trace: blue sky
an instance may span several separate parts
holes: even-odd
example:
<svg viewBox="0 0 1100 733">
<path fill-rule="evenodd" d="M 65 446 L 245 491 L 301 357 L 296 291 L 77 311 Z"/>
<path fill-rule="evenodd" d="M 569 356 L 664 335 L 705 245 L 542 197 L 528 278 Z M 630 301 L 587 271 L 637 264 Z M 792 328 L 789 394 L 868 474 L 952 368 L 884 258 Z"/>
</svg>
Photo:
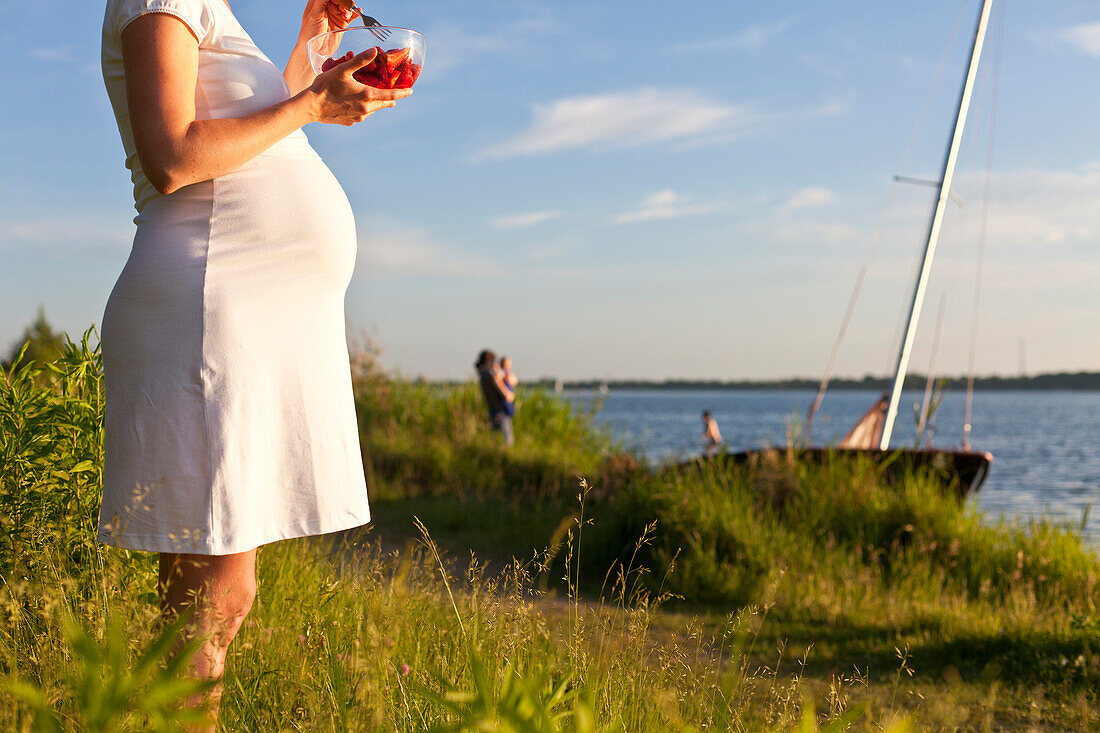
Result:
<svg viewBox="0 0 1100 733">
<path fill-rule="evenodd" d="M 977 8 L 977 1 L 765 3 L 377 2 L 366 9 L 384 22 L 420 29 L 429 39 L 425 71 L 411 100 L 354 128 L 311 125 L 306 134 L 349 193 L 359 229 L 361 255 L 347 301 L 349 329 L 376 339 L 388 365 L 409 375 L 466 377 L 476 352 L 485 346 L 511 354 L 522 376 L 742 378 L 818 375 L 824 366 L 860 266 L 875 248 L 873 266 L 839 363 L 841 375 L 887 372 L 931 201 L 932 189 L 893 183 L 892 175 L 937 176 Z M 955 186 L 965 205 L 950 210 L 912 365 L 926 369 L 940 294 L 947 292 L 940 370 L 965 371 L 997 42 L 1002 42 L 977 371 L 1016 373 L 1021 342 L 1026 343 L 1027 371 L 1100 369 L 1100 136 L 1100 8 L 1095 2 L 1014 0 L 997 11 Z M 0 84 L 0 161 L 0 347 L 13 343 L 41 304 L 54 324 L 75 333 L 98 321 L 108 293 L 128 254 L 133 212 L 121 146 L 99 73 L 101 2 L 69 3 L 63 23 L 49 21 L 26 4 L 0 1 L 0 34 L 8 51 Z M 299 3 L 234 0 L 232 9 L 262 49 L 281 65 L 298 30 Z"/>
</svg>

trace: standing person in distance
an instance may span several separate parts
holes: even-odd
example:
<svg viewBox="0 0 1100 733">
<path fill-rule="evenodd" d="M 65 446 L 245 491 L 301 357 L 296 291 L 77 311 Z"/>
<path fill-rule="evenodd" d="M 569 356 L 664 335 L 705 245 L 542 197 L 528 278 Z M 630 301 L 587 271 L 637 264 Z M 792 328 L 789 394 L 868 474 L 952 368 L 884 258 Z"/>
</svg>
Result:
<svg viewBox="0 0 1100 733">
<path fill-rule="evenodd" d="M 356 223 L 347 196 L 300 129 L 309 122 L 351 126 L 412 93 L 368 87 L 352 78 L 372 51 L 316 77 L 307 59 L 306 44 L 316 34 L 346 27 L 354 16 L 335 0 L 307 0 L 286 69 L 280 71 L 255 45 L 224 0 L 107 0 L 102 31 L 102 72 L 133 181 L 137 227 L 130 255 L 105 306 L 101 341 L 106 389 L 105 473 L 98 539 L 120 548 L 159 553 L 158 596 L 166 619 L 191 610 L 189 632 L 203 641 L 188 670 L 194 678 L 221 680 L 227 651 L 254 602 L 256 548 L 278 540 L 334 532 L 365 524 L 370 518 L 353 401 L 344 316 L 344 298 L 356 257 Z M 202 729 L 214 731 L 221 690 L 218 684 L 204 702 L 210 714 Z"/>
<path fill-rule="evenodd" d="M 474 366 L 477 372 L 480 386 L 487 408 L 492 429 L 501 433 L 506 447 L 511 446 L 514 441 L 511 415 L 508 410 L 514 401 L 514 393 L 505 382 L 494 352 L 486 349 L 480 352 Z"/>
</svg>

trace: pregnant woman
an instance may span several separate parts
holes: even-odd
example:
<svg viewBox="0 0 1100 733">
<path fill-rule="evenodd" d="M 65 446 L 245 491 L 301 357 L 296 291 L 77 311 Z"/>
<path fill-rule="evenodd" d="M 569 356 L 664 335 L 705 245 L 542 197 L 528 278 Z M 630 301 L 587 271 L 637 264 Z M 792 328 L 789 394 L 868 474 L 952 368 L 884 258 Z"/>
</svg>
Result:
<svg viewBox="0 0 1100 733">
<path fill-rule="evenodd" d="M 351 77 L 366 55 L 315 77 L 306 58 L 305 43 L 315 34 L 346 26 L 353 16 L 334 0 L 308 0 L 298 38 L 285 71 L 280 72 L 255 45 L 223 0 L 108 0 L 102 38 L 103 73 L 134 183 L 137 228 L 131 254 L 108 300 L 101 328 L 107 403 L 105 487 L 100 514 L 99 540 L 124 548 L 160 553 L 159 593 L 166 617 L 193 605 L 192 630 L 206 641 L 190 670 L 196 677 L 220 679 L 228 646 L 254 602 L 256 547 L 276 540 L 337 531 L 367 523 L 369 512 L 352 397 L 343 303 L 356 255 L 355 224 L 346 195 L 299 129 L 309 121 L 353 125 L 411 92 L 368 88 Z M 216 717 L 217 691 L 210 701 Z"/>
</svg>

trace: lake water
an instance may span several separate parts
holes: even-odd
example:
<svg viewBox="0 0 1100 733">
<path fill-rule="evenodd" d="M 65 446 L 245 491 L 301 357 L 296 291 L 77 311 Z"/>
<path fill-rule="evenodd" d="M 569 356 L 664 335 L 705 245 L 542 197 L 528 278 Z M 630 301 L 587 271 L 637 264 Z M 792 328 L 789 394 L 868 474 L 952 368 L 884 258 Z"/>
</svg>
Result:
<svg viewBox="0 0 1100 733">
<path fill-rule="evenodd" d="M 1044 516 L 1079 526 L 1088 511 L 1085 533 L 1090 542 L 1100 547 L 1100 506 L 1089 512 L 1100 496 L 1100 392 L 985 391 L 974 394 L 971 445 L 976 449 L 989 451 L 995 456 L 990 473 L 979 493 L 969 499 L 991 517 L 1026 518 Z M 609 427 L 615 437 L 656 463 L 701 452 L 701 410 L 711 410 L 731 451 L 784 443 L 786 431 L 793 421 L 802 421 L 815 393 L 809 390 L 616 390 L 602 397 L 582 392 L 565 392 L 565 397 L 580 407 L 591 407 L 594 399 L 603 400 L 595 416 L 596 423 Z M 814 443 L 833 442 L 843 435 L 876 400 L 877 391 L 838 391 L 829 392 L 814 425 Z M 934 444 L 938 447 L 956 447 L 961 444 L 965 394 L 948 392 L 935 417 Z M 917 431 L 912 406 L 922 395 L 907 392 L 902 399 L 892 445 L 912 446 Z"/>
</svg>

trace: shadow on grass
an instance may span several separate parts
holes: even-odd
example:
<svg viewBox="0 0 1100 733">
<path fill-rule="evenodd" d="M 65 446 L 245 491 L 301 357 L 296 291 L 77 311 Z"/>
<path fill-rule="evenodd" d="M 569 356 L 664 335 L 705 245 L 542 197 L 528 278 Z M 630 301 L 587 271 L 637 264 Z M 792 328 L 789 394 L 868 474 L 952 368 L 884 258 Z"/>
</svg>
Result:
<svg viewBox="0 0 1100 733">
<path fill-rule="evenodd" d="M 373 532 L 388 546 L 401 545 L 411 540 L 419 540 L 421 535 L 413 521 L 418 517 L 432 533 L 434 539 L 451 554 L 461 557 L 472 553 L 482 560 L 497 566 L 514 558 L 524 561 L 545 550 L 556 528 L 571 515 L 571 508 L 557 502 L 547 501 L 537 508 L 522 502 L 499 499 L 462 499 L 455 497 L 438 496 L 371 501 Z"/>
<path fill-rule="evenodd" d="M 757 649 L 773 650 L 782 643 L 791 655 L 800 657 L 807 648 L 805 671 L 814 677 L 850 673 L 855 669 L 871 682 L 888 683 L 895 679 L 903 667 L 913 671 L 915 679 L 928 678 L 932 681 L 957 678 L 967 682 L 995 681 L 1022 688 L 1043 684 L 1051 694 L 1076 695 L 1083 692 L 1092 700 L 1100 699 L 1100 635 L 1069 630 L 1062 634 L 1033 631 L 1020 631 L 984 633 L 951 633 L 938 618 L 925 618 L 897 626 L 888 626 L 810 619 L 788 620 L 773 614 L 758 635 Z M 773 663 L 775 654 L 764 651 L 757 656 L 760 663 Z M 913 639 L 926 639 L 919 644 Z"/>
</svg>

